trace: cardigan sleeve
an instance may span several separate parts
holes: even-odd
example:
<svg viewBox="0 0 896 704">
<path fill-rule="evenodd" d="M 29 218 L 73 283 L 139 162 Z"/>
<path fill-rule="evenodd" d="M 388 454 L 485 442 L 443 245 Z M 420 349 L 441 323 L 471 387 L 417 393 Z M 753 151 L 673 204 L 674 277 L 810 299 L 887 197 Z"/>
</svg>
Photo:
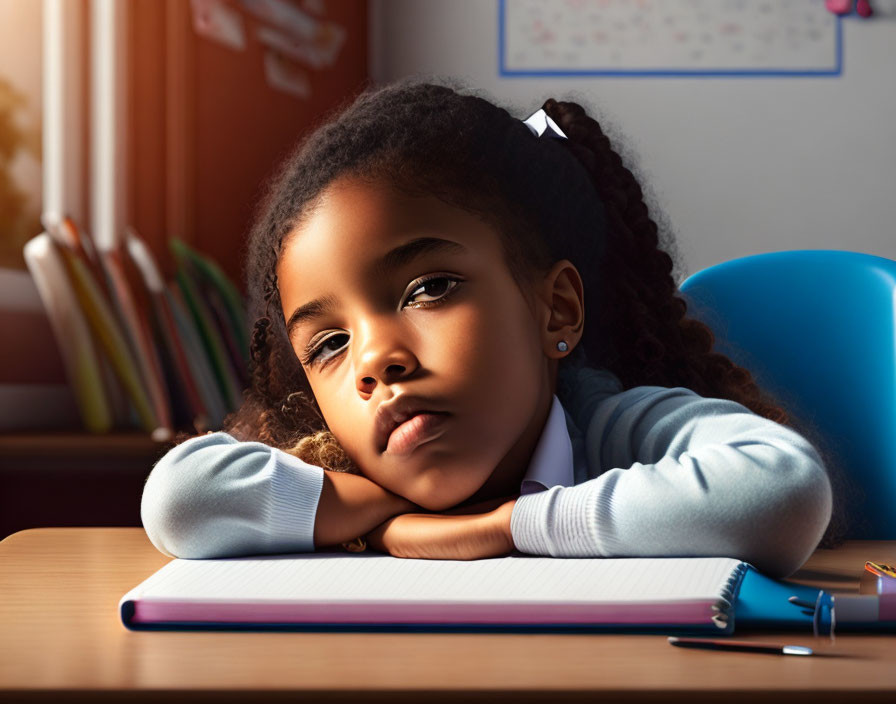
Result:
<svg viewBox="0 0 896 704">
<path fill-rule="evenodd" d="M 257 554 L 314 551 L 313 532 L 316 512 L 324 480 L 323 469 L 259 442 L 240 442 L 223 431 L 193 438 L 173 448 L 155 465 L 145 483 L 141 503 L 141 519 L 149 539 L 161 552 L 172 557 L 201 559 Z"/>
<path fill-rule="evenodd" d="M 519 496 L 511 515 L 511 532 L 516 548 L 523 552 L 561 557 L 662 556 L 725 556 L 743 559 L 771 577 L 789 576 L 805 562 L 819 542 L 831 517 L 832 495 L 827 472 L 816 450 L 800 433 L 760 416 L 734 401 L 701 397 L 690 389 L 644 386 L 607 394 L 605 372 L 582 368 L 567 403 L 576 425 L 584 431 L 585 453 L 592 478 L 572 487 L 556 486 L 539 493 Z"/>
</svg>

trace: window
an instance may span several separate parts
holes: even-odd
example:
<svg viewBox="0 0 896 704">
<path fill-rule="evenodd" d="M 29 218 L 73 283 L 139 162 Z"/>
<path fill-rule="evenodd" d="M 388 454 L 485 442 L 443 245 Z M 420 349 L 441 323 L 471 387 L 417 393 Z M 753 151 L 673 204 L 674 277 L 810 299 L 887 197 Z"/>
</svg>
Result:
<svg viewBox="0 0 896 704">
<path fill-rule="evenodd" d="M 0 267 L 25 269 L 22 248 L 27 240 L 40 232 L 40 218 L 42 194 L 41 123 L 42 107 L 42 3 L 31 0 L 0 0 Z"/>
</svg>

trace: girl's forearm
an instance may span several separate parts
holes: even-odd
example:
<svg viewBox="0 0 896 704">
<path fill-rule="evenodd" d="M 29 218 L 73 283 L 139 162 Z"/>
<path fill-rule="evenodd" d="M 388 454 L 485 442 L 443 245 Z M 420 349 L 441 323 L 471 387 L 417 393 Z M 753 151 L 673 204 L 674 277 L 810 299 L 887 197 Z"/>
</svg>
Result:
<svg viewBox="0 0 896 704">
<path fill-rule="evenodd" d="M 419 506 L 405 498 L 389 491 L 363 476 L 342 472 L 324 470 L 324 481 L 316 513 L 313 538 L 315 547 L 335 546 L 363 535 L 393 516 L 402 513 L 421 510 Z"/>
</svg>

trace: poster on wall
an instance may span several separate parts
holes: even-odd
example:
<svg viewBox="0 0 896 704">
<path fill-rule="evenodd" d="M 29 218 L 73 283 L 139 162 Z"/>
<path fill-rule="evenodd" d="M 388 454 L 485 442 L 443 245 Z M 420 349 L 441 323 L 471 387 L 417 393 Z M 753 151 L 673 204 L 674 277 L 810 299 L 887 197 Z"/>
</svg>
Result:
<svg viewBox="0 0 896 704">
<path fill-rule="evenodd" d="M 551 76 L 555 75 L 840 75 L 842 62 L 840 17 L 828 11 L 822 0 L 499 0 L 499 62 L 501 75 Z"/>
<path fill-rule="evenodd" d="M 242 17 L 236 10 L 230 7 L 220 0 L 192 0 L 192 7 L 193 25 L 197 34 L 235 50 L 244 50 L 246 46 L 246 40 Z"/>
<path fill-rule="evenodd" d="M 309 71 L 321 71 L 334 66 L 346 41 L 347 31 L 342 25 L 321 18 L 328 12 L 325 0 L 247 0 L 191 0 L 193 29 L 196 33 L 205 39 L 233 50 L 244 51 L 248 41 L 255 40 L 264 48 L 263 73 L 267 85 L 276 90 L 308 101 L 312 95 L 312 79 Z"/>
</svg>

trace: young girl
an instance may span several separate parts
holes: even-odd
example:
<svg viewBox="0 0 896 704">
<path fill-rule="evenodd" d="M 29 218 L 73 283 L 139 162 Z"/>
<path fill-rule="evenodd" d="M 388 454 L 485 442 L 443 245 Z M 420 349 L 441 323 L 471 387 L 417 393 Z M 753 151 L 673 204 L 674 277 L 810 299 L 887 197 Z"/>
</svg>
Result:
<svg viewBox="0 0 896 704">
<path fill-rule="evenodd" d="M 832 489 L 819 451 L 789 424 L 788 415 L 757 388 L 749 373 L 713 351 L 709 328 L 688 317 L 671 275 L 673 260 L 661 250 L 639 186 L 595 121 L 578 104 L 547 100 L 534 128 L 488 101 L 444 86 L 404 82 L 366 93 L 303 141 L 274 182 L 251 237 L 247 260 L 253 332 L 253 380 L 243 405 L 223 431 L 193 438 L 172 449 L 154 468 L 144 488 L 141 519 L 156 548 L 176 558 L 210 558 L 265 553 L 370 548 L 405 558 L 478 559 L 518 552 L 559 557 L 660 556 L 729 556 L 742 558 L 772 576 L 788 576 L 818 547 L 832 514 Z"/>
</svg>

